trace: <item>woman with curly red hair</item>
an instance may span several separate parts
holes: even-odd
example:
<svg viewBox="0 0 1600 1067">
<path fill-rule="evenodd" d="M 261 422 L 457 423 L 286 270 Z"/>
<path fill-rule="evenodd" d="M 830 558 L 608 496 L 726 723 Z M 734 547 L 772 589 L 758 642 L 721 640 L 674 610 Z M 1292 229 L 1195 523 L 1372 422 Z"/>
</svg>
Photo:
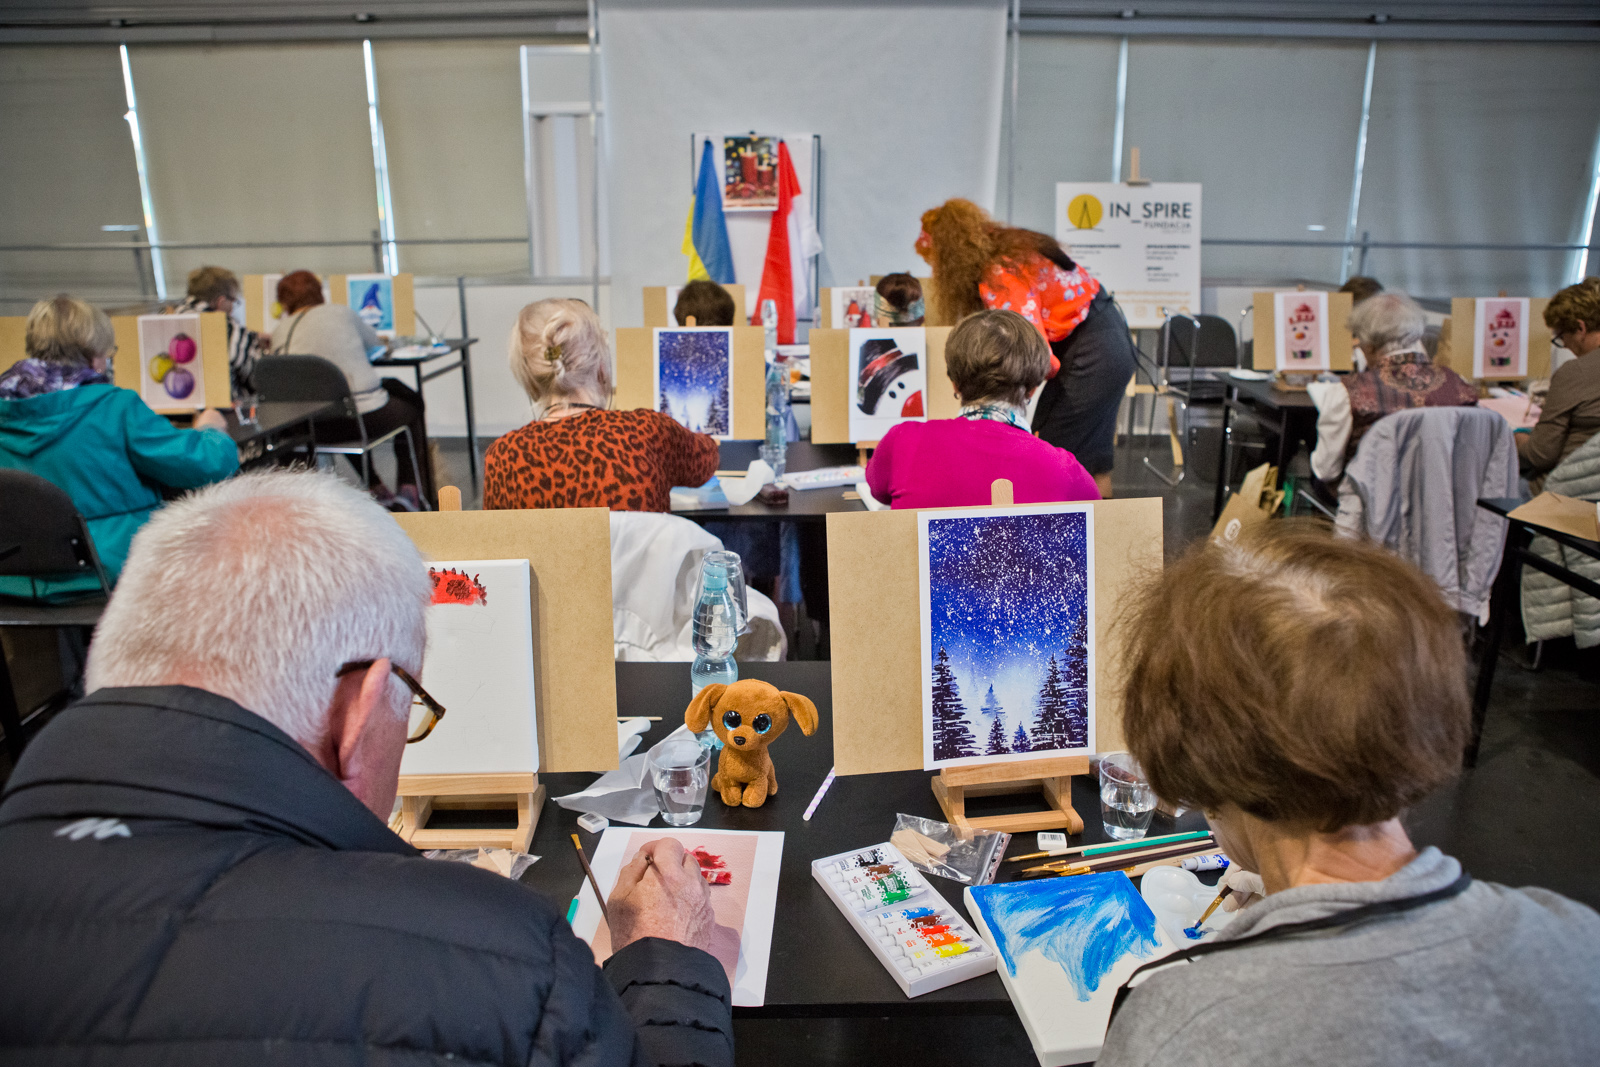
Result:
<svg viewBox="0 0 1600 1067">
<path fill-rule="evenodd" d="M 954 199 L 924 213 L 916 250 L 933 268 L 940 310 L 948 326 L 985 307 L 1015 311 L 1029 320 L 1045 336 L 1061 370 L 1044 385 L 1030 426 L 1043 440 L 1071 452 L 1094 477 L 1103 496 L 1110 497 L 1116 417 L 1126 385 L 1135 370 L 1135 351 L 1125 318 L 1100 283 L 1075 263 L 1054 238 L 1038 232 L 1001 225 L 970 200 Z"/>
</svg>

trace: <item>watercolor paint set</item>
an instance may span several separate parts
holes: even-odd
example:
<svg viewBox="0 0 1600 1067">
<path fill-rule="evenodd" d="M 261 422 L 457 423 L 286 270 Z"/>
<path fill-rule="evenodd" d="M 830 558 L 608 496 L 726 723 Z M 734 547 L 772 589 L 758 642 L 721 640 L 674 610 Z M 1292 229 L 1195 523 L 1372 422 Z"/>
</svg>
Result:
<svg viewBox="0 0 1600 1067">
<path fill-rule="evenodd" d="M 889 842 L 813 861 L 811 872 L 908 997 L 914 997 L 995 971 L 996 957 L 967 922 Z"/>
</svg>

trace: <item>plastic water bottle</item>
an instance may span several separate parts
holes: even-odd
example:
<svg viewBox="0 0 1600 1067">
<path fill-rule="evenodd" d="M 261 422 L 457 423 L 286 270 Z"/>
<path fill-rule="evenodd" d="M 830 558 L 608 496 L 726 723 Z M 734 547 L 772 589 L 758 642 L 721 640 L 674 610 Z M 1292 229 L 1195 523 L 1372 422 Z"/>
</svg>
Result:
<svg viewBox="0 0 1600 1067">
<path fill-rule="evenodd" d="M 738 607 L 729 586 L 728 564 L 720 559 L 708 558 L 702 564 L 701 591 L 692 622 L 692 640 L 696 655 L 691 670 L 692 692 L 697 695 L 706 685 L 717 683 L 731 684 L 739 678 L 734 652 L 740 626 Z"/>
<path fill-rule="evenodd" d="M 786 470 L 786 455 L 790 414 L 789 393 L 785 360 L 777 353 L 777 313 L 775 300 L 763 300 L 762 313 L 766 336 L 766 386 L 765 437 L 760 457 L 772 467 L 775 479 L 781 479 Z"/>
</svg>

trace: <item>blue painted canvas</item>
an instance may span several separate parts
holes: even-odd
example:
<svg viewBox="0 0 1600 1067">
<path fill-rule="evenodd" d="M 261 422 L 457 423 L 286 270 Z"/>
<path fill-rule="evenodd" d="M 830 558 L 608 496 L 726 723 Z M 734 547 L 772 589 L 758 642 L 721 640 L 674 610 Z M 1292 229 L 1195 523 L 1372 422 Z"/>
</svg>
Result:
<svg viewBox="0 0 1600 1067">
<path fill-rule="evenodd" d="M 924 761 L 926 768 L 1029 759 L 1094 751 L 1094 696 L 1093 513 L 1088 504 L 926 513 L 919 516 L 923 605 Z"/>
<path fill-rule="evenodd" d="M 680 328 L 655 330 L 655 408 L 691 430 L 724 439 L 730 437 L 732 424 L 731 409 L 732 331 L 726 328 Z"/>
<path fill-rule="evenodd" d="M 1102 1043 L 1116 991 L 1136 967 L 1170 953 L 1174 947 L 1129 878 L 1119 871 L 1097 874 L 1050 878 L 967 888 L 965 895 L 976 926 L 1001 958 L 999 972 L 1043 1065 L 1073 1064 L 1094 1060 Z"/>
<path fill-rule="evenodd" d="M 392 277 L 376 275 L 354 275 L 347 278 L 349 304 L 366 323 L 379 333 L 392 333 L 395 328 L 393 281 Z"/>
</svg>

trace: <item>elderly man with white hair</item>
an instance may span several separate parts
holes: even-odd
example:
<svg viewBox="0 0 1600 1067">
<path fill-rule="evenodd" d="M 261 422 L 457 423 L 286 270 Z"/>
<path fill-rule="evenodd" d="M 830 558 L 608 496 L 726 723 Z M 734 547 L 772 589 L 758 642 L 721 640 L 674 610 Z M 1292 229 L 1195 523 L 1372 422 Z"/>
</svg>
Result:
<svg viewBox="0 0 1600 1067">
<path fill-rule="evenodd" d="M 58 716 L 23 755 L 0 804 L 0 1060 L 114 1063 L 228 1063 L 732 1064 L 731 995 L 722 966 L 704 950 L 713 921 L 698 863 L 669 841 L 625 870 L 609 905 L 616 953 L 601 970 L 552 904 L 517 883 L 462 864 L 426 861 L 387 828 L 424 651 L 429 583 L 421 556 L 394 520 L 367 497 L 328 476 L 279 472 L 237 478 L 171 504 L 140 531 L 90 651 L 87 698 Z"/>
<path fill-rule="evenodd" d="M 1385 291 L 1364 299 L 1352 312 L 1347 325 L 1367 359 L 1367 369 L 1334 382 L 1312 382 L 1307 392 L 1318 409 L 1317 444 L 1311 459 L 1312 473 L 1323 482 L 1337 482 L 1370 426 L 1384 416 L 1402 410 L 1427 406 L 1469 406 L 1477 403 L 1477 390 L 1452 369 L 1434 365 L 1422 344 L 1426 321 L 1422 309 L 1405 293 Z"/>
</svg>

